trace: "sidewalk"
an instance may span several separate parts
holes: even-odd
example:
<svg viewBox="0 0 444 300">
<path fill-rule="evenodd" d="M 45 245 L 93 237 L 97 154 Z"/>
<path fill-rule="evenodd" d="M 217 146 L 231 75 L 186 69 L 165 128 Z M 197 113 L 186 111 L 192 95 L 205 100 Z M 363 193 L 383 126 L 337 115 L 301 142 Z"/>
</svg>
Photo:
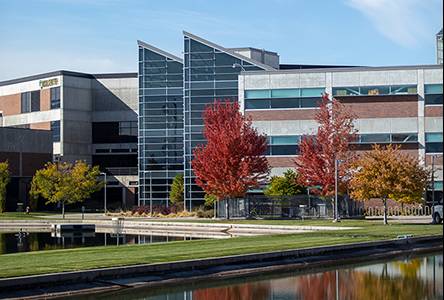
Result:
<svg viewBox="0 0 444 300">
<path fill-rule="evenodd" d="M 399 223 L 418 224 L 431 224 L 432 222 L 432 216 L 389 216 L 388 218 L 389 224 L 390 222 L 395 223 Z M 364 219 L 374 221 L 383 221 L 383 216 L 368 216 Z"/>
</svg>

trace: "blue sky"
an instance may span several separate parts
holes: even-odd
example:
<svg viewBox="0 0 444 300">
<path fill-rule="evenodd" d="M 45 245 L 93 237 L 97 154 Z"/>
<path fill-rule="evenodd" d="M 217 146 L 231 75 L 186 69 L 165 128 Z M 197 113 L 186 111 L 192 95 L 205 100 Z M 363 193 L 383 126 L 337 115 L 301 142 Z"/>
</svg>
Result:
<svg viewBox="0 0 444 300">
<path fill-rule="evenodd" d="M 136 71 L 137 61 L 137 49 L 136 40 L 140 39 L 180 56 L 182 52 L 182 29 L 227 47 L 241 47 L 250 46 L 275 51 L 280 54 L 282 63 L 365 65 L 373 66 L 394 65 L 431 64 L 435 62 L 435 34 L 442 26 L 442 0 L 228 0 L 166 0 L 160 1 L 121 0 L 0 0 L 0 81 L 38 73 L 62 69 L 98 73 Z"/>
</svg>

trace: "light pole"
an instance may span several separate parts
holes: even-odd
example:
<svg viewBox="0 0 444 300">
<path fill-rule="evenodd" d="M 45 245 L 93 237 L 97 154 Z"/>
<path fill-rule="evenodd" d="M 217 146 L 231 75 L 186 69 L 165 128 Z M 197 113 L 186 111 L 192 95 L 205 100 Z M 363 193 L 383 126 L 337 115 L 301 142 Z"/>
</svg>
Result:
<svg viewBox="0 0 444 300">
<path fill-rule="evenodd" d="M 237 67 L 241 68 L 242 71 L 246 71 L 244 67 L 240 64 L 238 63 L 234 63 L 232 66 L 232 68 L 236 68 Z"/>
<path fill-rule="evenodd" d="M 150 178 L 150 217 L 152 217 L 153 210 L 152 195 L 152 173 L 150 170 L 149 174 L 150 174 L 149 180 Z"/>
<path fill-rule="evenodd" d="M 341 161 L 337 159 L 335 159 L 335 192 L 334 217 L 334 221 L 332 222 L 340 222 L 340 220 L 338 210 L 338 191 L 339 169 L 339 164 Z"/>
<path fill-rule="evenodd" d="M 104 212 L 106 215 L 107 211 L 107 174 L 104 172 L 100 172 L 100 175 L 104 176 Z"/>
<path fill-rule="evenodd" d="M 432 155 L 432 179 L 431 177 L 432 185 L 432 215 L 433 213 L 433 209 L 435 205 L 435 155 Z"/>
</svg>

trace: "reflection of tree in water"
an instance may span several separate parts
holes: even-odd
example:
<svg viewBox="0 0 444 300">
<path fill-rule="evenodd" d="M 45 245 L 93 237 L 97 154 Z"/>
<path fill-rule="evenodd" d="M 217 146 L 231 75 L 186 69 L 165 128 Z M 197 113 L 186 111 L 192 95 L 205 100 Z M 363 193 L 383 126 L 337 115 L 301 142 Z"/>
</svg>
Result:
<svg viewBox="0 0 444 300">
<path fill-rule="evenodd" d="M 419 270 L 421 266 L 421 262 L 420 259 L 416 259 L 418 258 L 414 259 L 410 260 L 412 261 L 402 262 L 395 262 L 395 264 L 399 269 L 402 275 L 406 277 L 416 277 Z"/>
<path fill-rule="evenodd" d="M 339 271 L 339 299 L 343 300 L 354 299 L 378 300 L 409 299 L 430 299 L 433 291 L 428 287 L 427 283 L 415 276 L 395 276 L 391 277 L 386 274 L 377 275 L 373 273 L 353 270 Z M 302 299 L 336 299 L 336 276 L 335 272 L 327 272 L 322 274 L 309 275 L 295 278 L 298 296 Z M 408 275 L 410 275 L 416 267 L 416 263 L 412 263 L 409 267 Z"/>
<path fill-rule="evenodd" d="M 261 282 L 257 283 L 249 283 L 238 285 L 233 286 L 223 287 L 204 289 L 193 291 L 193 300 L 205 300 L 209 299 L 216 300 L 265 300 L 269 299 L 270 291 L 270 284 L 267 282 Z"/>
</svg>

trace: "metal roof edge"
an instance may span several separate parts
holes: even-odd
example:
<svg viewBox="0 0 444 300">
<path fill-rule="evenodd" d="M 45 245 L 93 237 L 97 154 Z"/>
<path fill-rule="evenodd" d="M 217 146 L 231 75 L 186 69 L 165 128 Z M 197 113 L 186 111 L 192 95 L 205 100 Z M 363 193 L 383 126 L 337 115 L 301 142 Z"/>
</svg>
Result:
<svg viewBox="0 0 444 300">
<path fill-rule="evenodd" d="M 156 47 L 140 40 L 137 40 L 138 46 L 149 49 L 150 50 L 166 57 L 181 63 L 183 64 L 183 59 L 176 56 L 170 53 Z"/>
<path fill-rule="evenodd" d="M 416 70 L 421 69 L 443 69 L 442 65 L 434 64 L 428 65 L 419 65 L 397 66 L 391 66 L 369 67 L 349 67 L 327 68 L 300 69 L 291 69 L 268 71 L 261 71 L 263 70 L 255 71 L 242 71 L 240 75 L 278 74 L 306 73 L 317 73 L 340 72 L 355 72 L 366 71 L 403 70 L 407 70 L 412 69 Z"/>
<path fill-rule="evenodd" d="M 186 31 L 183 31 L 183 35 L 196 40 L 210 47 L 215 48 L 228 54 L 232 56 L 245 61 L 262 68 L 266 71 L 276 71 L 277 69 L 259 62 L 234 52 L 227 48 L 221 46 L 212 42 L 195 35 Z"/>
</svg>

